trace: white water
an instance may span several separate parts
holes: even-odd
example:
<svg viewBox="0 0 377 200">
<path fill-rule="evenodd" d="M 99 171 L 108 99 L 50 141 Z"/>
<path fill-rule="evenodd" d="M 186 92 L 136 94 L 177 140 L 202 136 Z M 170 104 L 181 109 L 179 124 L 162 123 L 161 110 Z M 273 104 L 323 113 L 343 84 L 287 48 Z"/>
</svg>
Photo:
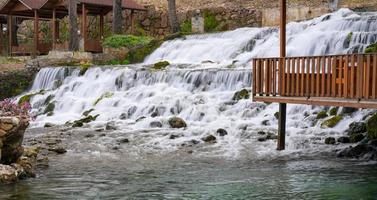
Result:
<svg viewBox="0 0 377 200">
<path fill-rule="evenodd" d="M 244 28 L 233 31 L 222 33 L 189 36 L 185 39 L 177 39 L 165 43 L 144 61 L 144 65 L 96 68 L 89 69 L 84 76 L 79 76 L 78 70 L 70 70 L 63 68 L 45 68 L 40 71 L 32 88 L 33 91 L 46 90 L 45 94 L 33 97 L 31 101 L 34 112 L 41 114 L 33 124 L 35 126 L 42 126 L 47 122 L 59 124 L 82 118 L 82 112 L 91 109 L 96 109 L 90 114 L 99 116 L 95 122 L 90 123 L 88 127 L 103 127 L 108 121 L 114 121 L 118 127 L 117 132 L 138 141 L 138 148 L 156 151 L 173 151 L 179 149 L 181 145 L 194 139 L 198 140 L 209 134 L 214 134 L 218 128 L 224 128 L 230 133 L 223 138 L 219 136 L 216 144 L 208 146 L 212 155 L 237 157 L 245 148 L 255 156 L 269 154 L 276 145 L 274 140 L 262 143 L 256 141 L 259 136 L 257 132 L 262 130 L 276 132 L 277 121 L 273 115 L 279 110 L 276 104 L 267 105 L 260 103 L 254 103 L 250 100 L 232 101 L 234 93 L 244 88 L 251 89 L 251 68 L 248 63 L 252 58 L 278 56 L 278 28 Z M 343 8 L 335 13 L 312 20 L 288 25 L 288 56 L 335 54 L 357 51 L 362 52 L 368 43 L 377 42 L 377 13 L 369 13 L 359 14 Z M 287 120 L 288 144 L 288 153 L 293 151 L 318 152 L 324 149 L 330 150 L 335 147 L 322 145 L 325 136 L 332 135 L 337 136 L 344 135 L 349 123 L 360 120 L 369 110 L 363 110 L 345 118 L 335 128 L 327 129 L 320 128 L 321 120 L 317 122 L 315 113 L 324 109 L 320 107 L 289 105 Z M 187 129 L 175 130 L 169 129 L 168 120 L 172 116 L 179 116 L 189 124 Z M 154 72 L 149 70 L 147 65 L 161 60 L 167 60 L 173 64 L 165 71 Z M 55 105 L 54 113 L 51 117 L 43 113 L 45 99 L 52 94 Z M 164 124 L 162 128 L 150 128 L 150 122 L 159 121 Z M 95 105 L 96 99 L 107 93 L 111 93 L 110 98 L 105 98 Z M 173 140 L 169 139 L 170 134 L 177 134 L 183 136 Z M 348 44 L 347 39 L 352 31 L 352 37 Z M 215 63 L 201 63 L 209 60 Z M 141 117 L 147 119 L 136 121 Z"/>
</svg>

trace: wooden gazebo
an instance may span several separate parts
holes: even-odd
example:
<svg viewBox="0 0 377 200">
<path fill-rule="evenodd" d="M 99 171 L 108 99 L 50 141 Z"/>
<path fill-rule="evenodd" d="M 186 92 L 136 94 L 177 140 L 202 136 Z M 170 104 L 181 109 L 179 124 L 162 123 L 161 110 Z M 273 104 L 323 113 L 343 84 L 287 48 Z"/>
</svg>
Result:
<svg viewBox="0 0 377 200">
<path fill-rule="evenodd" d="M 377 109 L 377 54 L 363 54 L 320 56 L 292 57 L 286 57 L 286 0 L 280 0 L 281 10 L 280 33 L 280 57 L 274 58 L 263 58 L 253 59 L 253 100 L 262 102 L 279 103 L 278 151 L 285 149 L 285 143 L 286 103 L 329 106 L 340 106 L 358 108 L 366 108 Z"/>
<path fill-rule="evenodd" d="M 51 50 L 67 50 L 68 46 L 67 43 L 58 44 L 59 30 L 59 22 L 56 20 L 63 18 L 68 15 L 67 5 L 67 1 L 63 0 L 8 0 L 0 9 L 0 14 L 7 15 L 8 33 L 9 52 L 11 55 L 18 54 L 30 54 L 34 55 L 47 53 Z M 104 32 L 104 16 L 112 10 L 112 0 L 77 0 L 78 5 L 77 10 L 78 14 L 81 15 L 81 20 L 82 24 L 80 32 L 83 45 L 83 50 L 89 52 L 102 52 L 102 46 L 101 42 Z M 13 17 L 24 19 L 34 19 L 34 38 L 32 45 L 14 45 L 12 42 L 12 35 Z M 87 16 L 89 15 L 96 16 L 100 16 L 100 38 L 89 38 L 88 33 L 88 27 Z M 46 43 L 42 43 L 39 39 L 39 21 L 51 21 L 52 38 L 52 42 Z M 136 10 L 143 11 L 146 9 L 132 0 L 123 0 L 122 5 L 123 9 L 128 9 L 132 11 L 132 13 Z"/>
</svg>

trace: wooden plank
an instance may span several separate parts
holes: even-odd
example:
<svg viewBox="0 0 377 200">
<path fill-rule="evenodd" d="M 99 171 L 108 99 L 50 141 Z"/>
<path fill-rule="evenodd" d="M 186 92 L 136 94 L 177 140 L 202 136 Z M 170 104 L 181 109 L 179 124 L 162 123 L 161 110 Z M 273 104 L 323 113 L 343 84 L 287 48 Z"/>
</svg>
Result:
<svg viewBox="0 0 377 200">
<path fill-rule="evenodd" d="M 331 69 L 332 67 L 331 79 L 332 81 L 331 86 L 332 84 L 331 89 L 331 96 L 334 97 L 336 96 L 336 77 L 337 77 L 336 73 L 337 65 L 337 61 L 336 57 L 331 57 L 332 59 L 332 65 Z"/>
<path fill-rule="evenodd" d="M 371 73 L 370 75 L 371 61 L 371 57 L 369 53 L 366 57 L 367 60 L 366 65 L 366 72 L 364 73 L 365 75 L 364 83 L 365 87 L 365 97 L 363 98 L 368 99 L 370 98 L 370 81 Z"/>
<path fill-rule="evenodd" d="M 353 55 L 351 55 L 351 69 L 350 76 L 351 74 L 350 80 L 351 84 L 350 82 L 350 98 L 354 98 L 355 96 L 355 89 L 356 85 L 355 80 L 355 56 Z"/>
<path fill-rule="evenodd" d="M 256 61 L 254 58 L 252 61 L 252 68 L 253 72 L 252 70 L 253 78 L 252 88 L 253 92 L 253 96 L 256 96 L 257 93 L 256 90 L 257 92 L 256 87 Z"/>
<path fill-rule="evenodd" d="M 272 65 L 273 73 L 272 71 L 273 75 L 272 73 L 273 77 L 272 75 L 273 81 L 273 89 L 272 87 L 273 92 L 272 95 L 275 96 L 276 96 L 277 82 L 276 74 L 277 72 L 277 59 L 273 59 L 272 62 L 273 64 Z"/>
<path fill-rule="evenodd" d="M 256 92 L 259 96 L 260 94 L 260 88 L 259 90 L 260 86 L 260 60 L 258 60 L 260 59 L 256 60 L 256 86 L 255 84 Z"/>
<path fill-rule="evenodd" d="M 296 96 L 300 96 L 300 59 L 298 58 L 295 59 L 296 65 L 296 85 L 295 83 L 296 87 Z"/>
<path fill-rule="evenodd" d="M 293 58 L 291 58 L 292 68 L 292 72 L 291 77 L 292 75 L 292 80 L 290 84 L 291 88 L 291 96 L 295 96 L 296 95 L 295 92 L 296 75 L 296 70 L 295 59 Z"/>
<path fill-rule="evenodd" d="M 311 59 L 310 57 L 311 63 L 311 73 L 310 77 L 311 81 L 311 96 L 315 96 L 316 92 L 315 94 L 315 79 L 316 81 L 315 76 L 315 59 L 313 56 Z"/>
<path fill-rule="evenodd" d="M 338 65 L 337 63 L 338 68 L 337 71 L 339 75 L 337 78 L 338 84 L 337 82 L 338 86 L 338 97 L 342 98 L 343 87 L 342 89 L 343 83 L 343 58 L 344 57 L 340 56 L 338 58 Z"/>
<path fill-rule="evenodd" d="M 286 94 L 286 62 L 285 58 L 280 58 L 280 63 L 279 67 L 281 68 L 279 75 L 280 73 L 280 80 L 282 80 L 281 88 L 281 92 L 280 94 L 281 96 L 285 96 Z"/>
<path fill-rule="evenodd" d="M 325 95 L 326 86 L 325 81 L 326 76 L 325 61 L 325 57 L 320 57 L 321 69 L 322 70 L 321 73 L 321 97 L 324 97 Z"/>
<path fill-rule="evenodd" d="M 362 77 L 363 61 L 362 56 L 358 55 L 357 56 L 357 65 L 356 72 L 357 70 L 356 75 L 356 98 L 361 99 L 362 97 L 362 90 L 363 92 L 362 83 Z"/>
<path fill-rule="evenodd" d="M 306 93 L 305 91 L 306 95 L 304 96 L 309 97 L 311 96 L 311 81 L 310 76 L 311 78 L 310 71 L 311 71 L 310 68 L 310 58 L 308 57 L 304 58 L 306 59 L 306 67 L 305 65 L 306 71 L 306 78 L 305 76 L 306 82 Z"/>
<path fill-rule="evenodd" d="M 348 75 L 349 71 L 349 56 L 347 55 L 345 56 L 344 71 L 344 89 L 343 93 L 345 98 L 349 98 L 349 79 Z"/>
<path fill-rule="evenodd" d="M 291 77 L 290 79 L 291 70 L 290 59 L 288 58 L 286 58 L 286 65 L 287 63 L 286 67 L 287 73 L 286 77 L 287 75 L 286 88 L 286 95 L 290 96 L 291 94 L 290 86 L 291 84 Z"/>
<path fill-rule="evenodd" d="M 375 99 L 376 99 L 376 92 L 377 76 L 377 54 L 374 54 L 373 57 L 373 68 L 372 83 L 372 98 Z"/>
<path fill-rule="evenodd" d="M 301 83 L 300 87 L 301 91 L 300 90 L 300 95 L 302 96 L 306 95 L 304 94 L 305 80 L 305 58 L 300 58 L 301 70 Z"/>
<path fill-rule="evenodd" d="M 320 61 L 319 57 L 317 57 L 315 58 L 316 68 L 316 95 L 317 97 L 320 96 Z"/>
<path fill-rule="evenodd" d="M 265 87 L 264 80 L 265 82 L 264 77 L 264 69 L 265 71 L 264 64 L 264 59 L 261 59 L 260 65 L 261 69 L 261 73 L 260 78 L 261 78 L 260 85 L 261 94 L 264 95 L 264 89 Z"/>
<path fill-rule="evenodd" d="M 326 89 L 326 97 L 330 97 L 331 95 L 331 71 L 332 73 L 331 66 L 331 57 L 328 57 L 327 55 L 326 60 L 326 86 L 327 86 Z"/>
</svg>

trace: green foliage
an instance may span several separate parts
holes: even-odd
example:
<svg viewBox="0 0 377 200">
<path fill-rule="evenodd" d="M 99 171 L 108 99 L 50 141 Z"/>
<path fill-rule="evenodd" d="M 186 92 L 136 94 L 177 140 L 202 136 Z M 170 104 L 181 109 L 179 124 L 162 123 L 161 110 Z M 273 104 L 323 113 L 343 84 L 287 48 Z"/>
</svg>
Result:
<svg viewBox="0 0 377 200">
<path fill-rule="evenodd" d="M 126 59 L 122 61 L 123 60 L 113 59 L 115 60 L 111 60 L 102 64 L 107 65 L 126 65 L 130 64 L 130 61 L 127 59 Z"/>
<path fill-rule="evenodd" d="M 344 117 L 337 115 L 339 116 L 335 116 L 323 122 L 321 125 L 322 128 L 332 128 L 336 126 L 343 118 Z"/>
<path fill-rule="evenodd" d="M 322 111 L 317 114 L 317 119 L 322 119 L 328 117 L 327 113 L 325 112 L 327 111 Z"/>
<path fill-rule="evenodd" d="M 377 43 L 373 43 L 375 44 L 372 44 L 366 47 L 365 52 L 366 53 L 377 53 Z"/>
<path fill-rule="evenodd" d="M 111 92 L 107 92 L 103 94 L 94 102 L 94 107 L 96 105 L 102 100 L 106 98 L 110 98 L 115 94 Z"/>
<path fill-rule="evenodd" d="M 81 119 L 77 120 L 74 121 L 72 127 L 81 127 L 85 124 L 83 123 L 89 123 L 96 120 L 96 119 L 99 115 L 99 114 L 94 116 L 90 115 L 89 115 Z"/>
<path fill-rule="evenodd" d="M 106 47 L 119 48 L 123 47 L 132 48 L 139 46 L 141 46 L 146 45 L 152 41 L 152 38 L 144 36 L 123 35 L 112 35 L 114 36 L 107 37 L 104 42 L 103 45 Z"/>
<path fill-rule="evenodd" d="M 347 35 L 347 39 L 348 43 L 350 43 L 352 39 L 353 35 L 353 32 L 351 32 Z"/>
<path fill-rule="evenodd" d="M 222 23 L 216 20 L 216 15 L 213 13 L 209 11 L 205 11 L 204 14 L 204 28 L 206 32 L 214 32 L 219 31 L 219 25 Z"/>
<path fill-rule="evenodd" d="M 128 52 L 128 56 L 127 60 L 131 63 L 138 63 L 143 62 L 145 58 L 149 55 L 155 50 L 159 47 L 160 47 L 163 42 L 164 41 L 158 40 L 153 40 L 146 44 L 146 45 L 131 49 L 129 53 Z"/>
<path fill-rule="evenodd" d="M 18 104 L 19 105 L 21 105 L 27 102 L 30 103 L 30 99 L 35 96 L 38 95 L 43 95 L 45 92 L 45 90 L 41 90 L 38 92 L 30 93 L 23 96 L 19 99 Z"/>
<path fill-rule="evenodd" d="M 242 99 L 249 99 L 250 97 L 250 92 L 246 89 L 242 89 L 242 90 L 235 93 L 232 99 L 236 101 L 238 101 Z"/>
<path fill-rule="evenodd" d="M 192 31 L 192 24 L 191 19 L 187 19 L 189 20 L 185 20 L 181 25 L 181 32 L 187 33 L 191 33 Z"/>
<path fill-rule="evenodd" d="M 92 65 L 90 62 L 83 62 L 81 63 L 80 64 L 80 70 L 79 75 L 81 76 L 85 74 L 86 72 Z"/>
<path fill-rule="evenodd" d="M 159 70 L 162 70 L 166 68 L 166 67 L 170 65 L 171 64 L 167 61 L 162 61 L 154 64 L 154 66 L 150 69 L 155 71 Z"/>
<path fill-rule="evenodd" d="M 377 139 L 377 113 L 375 114 L 370 118 L 368 120 L 366 124 L 367 130 L 367 135 L 369 139 Z"/>
</svg>

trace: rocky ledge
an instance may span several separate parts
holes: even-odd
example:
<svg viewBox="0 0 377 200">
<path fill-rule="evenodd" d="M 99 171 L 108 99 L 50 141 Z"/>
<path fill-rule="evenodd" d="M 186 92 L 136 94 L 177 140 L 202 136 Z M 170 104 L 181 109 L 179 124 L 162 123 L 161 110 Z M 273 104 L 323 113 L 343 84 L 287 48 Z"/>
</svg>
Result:
<svg viewBox="0 0 377 200">
<path fill-rule="evenodd" d="M 25 130 L 29 124 L 28 120 L 17 117 L 0 117 L 0 183 L 11 183 L 29 177 L 35 177 L 35 172 L 36 162 L 38 153 L 38 149 L 34 148 L 24 148 L 22 145 Z"/>
</svg>

